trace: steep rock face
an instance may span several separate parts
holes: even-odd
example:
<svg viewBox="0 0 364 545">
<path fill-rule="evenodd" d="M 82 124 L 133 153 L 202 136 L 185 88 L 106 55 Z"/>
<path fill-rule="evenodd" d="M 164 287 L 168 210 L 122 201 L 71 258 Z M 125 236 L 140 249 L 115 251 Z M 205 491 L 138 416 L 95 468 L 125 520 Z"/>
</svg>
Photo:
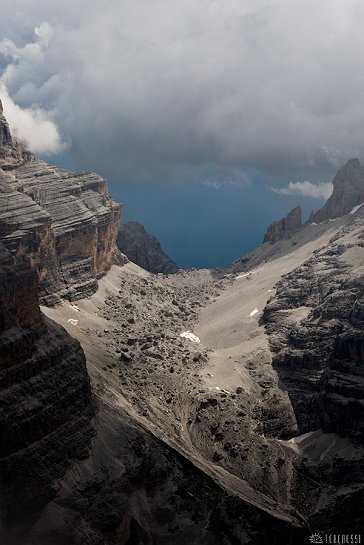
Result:
<svg viewBox="0 0 364 545">
<path fill-rule="evenodd" d="M 63 475 L 70 463 L 70 458 L 86 456 L 93 429 L 91 422 L 92 412 L 90 385 L 86 369 L 85 358 L 79 342 L 71 338 L 61 326 L 42 316 L 38 303 L 38 276 L 24 256 L 14 258 L 0 242 L 0 434 L 2 439 L 0 446 L 0 541 L 6 543 L 16 543 L 45 505 L 55 493 L 54 482 Z"/>
<path fill-rule="evenodd" d="M 0 331 L 3 336 L 4 332 L 13 328 L 23 327 L 31 327 L 37 329 L 42 328 L 42 321 L 38 303 L 38 297 L 37 293 L 38 281 L 35 271 L 30 270 L 25 260 L 20 260 L 14 272 L 14 259 L 0 241 Z M 5 345 L 3 341 L 0 348 L 1 367 L 6 366 L 5 349 Z"/>
<path fill-rule="evenodd" d="M 110 198 L 105 180 L 95 173 L 74 173 L 37 160 L 12 138 L 8 125 L 3 115 L 0 119 L 0 168 L 0 206 L 0 238 L 8 249 L 16 256 L 26 255 L 30 261 L 32 266 L 37 269 L 40 281 L 40 293 L 44 304 L 55 304 L 60 297 L 74 299 L 89 295 L 97 289 L 97 276 L 103 273 L 115 262 L 124 262 L 116 244 L 116 239 L 120 223 L 121 205 L 116 203 Z"/>
<path fill-rule="evenodd" d="M 280 520 L 240 499 L 230 495 L 183 457 L 134 423 L 124 413 L 118 414 L 109 408 L 102 407 L 98 415 L 99 427 L 89 458 L 80 462 L 67 474 L 55 497 L 31 530 L 25 545 L 115 545 L 185 545 L 234 545 L 252 542 L 277 545 L 283 541 L 287 545 L 304 543 L 305 532 L 284 520 Z"/>
<path fill-rule="evenodd" d="M 25 162 L 21 167 L 6 173 L 0 173 L 0 237 L 7 248 L 15 255 L 27 255 L 33 266 L 37 268 L 40 280 L 40 293 L 45 303 L 54 303 L 61 296 L 73 299 L 93 293 L 97 287 L 97 276 L 107 270 L 112 263 L 122 259 L 116 245 L 116 239 L 120 220 L 121 206 L 113 202 L 108 195 L 106 182 L 96 174 L 76 174 L 58 169 L 40 161 Z"/>
<path fill-rule="evenodd" d="M 158 240 L 146 231 L 144 226 L 137 222 L 131 221 L 121 225 L 117 239 L 117 243 L 120 250 L 132 261 L 150 272 L 155 273 L 172 274 L 178 271 L 177 265 L 164 253 Z"/>
<path fill-rule="evenodd" d="M 364 500 L 364 473 L 362 464 L 364 432 L 364 374 L 363 370 L 364 342 L 364 264 L 363 233 L 364 213 L 359 209 L 355 215 L 351 216 L 324 247 L 318 250 L 304 264 L 285 276 L 276 286 L 276 295 L 270 299 L 264 311 L 263 317 L 268 334 L 273 355 L 273 366 L 277 371 L 283 388 L 287 389 L 298 423 L 300 436 L 294 439 L 304 453 L 303 459 L 297 467 L 300 473 L 308 475 L 314 482 L 322 484 L 316 489 L 321 497 L 310 516 L 311 524 L 324 528 L 335 521 L 343 528 L 361 529 Z"/>
<path fill-rule="evenodd" d="M 283 278 L 277 287 L 276 296 L 270 300 L 264 311 L 264 317 L 274 355 L 273 363 L 290 393 L 301 433 L 311 431 L 320 427 L 324 430 L 348 437 L 356 443 L 364 440 L 363 418 L 364 414 L 364 372 L 361 364 L 364 356 L 364 310 L 363 271 L 364 255 L 360 236 L 362 221 L 345 228 L 342 236 L 333 238 L 329 246 L 319 251 L 301 266 Z"/>
<path fill-rule="evenodd" d="M 364 203 L 364 169 L 358 159 L 352 159 L 346 163 L 346 165 L 339 170 L 333 181 L 333 193 L 322 208 L 310 218 L 310 221 L 318 223 L 337 218 L 349 213 L 355 207 Z"/>
<path fill-rule="evenodd" d="M 264 243 L 267 242 L 271 244 L 275 244 L 279 240 L 291 234 L 295 231 L 301 227 L 301 207 L 296 207 L 291 211 L 283 218 L 279 220 L 272 223 L 268 228 L 263 241 Z"/>
</svg>

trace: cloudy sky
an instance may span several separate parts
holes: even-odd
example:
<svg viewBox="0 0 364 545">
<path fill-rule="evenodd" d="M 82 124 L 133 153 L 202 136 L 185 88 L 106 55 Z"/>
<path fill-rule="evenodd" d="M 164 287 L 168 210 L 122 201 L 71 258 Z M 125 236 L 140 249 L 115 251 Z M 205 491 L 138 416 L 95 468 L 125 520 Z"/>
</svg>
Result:
<svg viewBox="0 0 364 545">
<path fill-rule="evenodd" d="M 37 155 L 53 162 L 74 168 L 97 171 L 108 179 L 114 196 L 125 203 L 125 219 L 139 219 L 158 236 L 181 265 L 217 265 L 236 256 L 260 239 L 267 223 L 299 203 L 305 211 L 320 207 L 330 192 L 330 181 L 336 169 L 352 157 L 361 157 L 364 138 L 364 48 L 363 43 L 364 3 L 360 0 L 64 0 L 60 3 L 38 0 L 2 0 L 0 24 L 0 94 L 9 123 L 20 137 L 26 139 Z"/>
</svg>

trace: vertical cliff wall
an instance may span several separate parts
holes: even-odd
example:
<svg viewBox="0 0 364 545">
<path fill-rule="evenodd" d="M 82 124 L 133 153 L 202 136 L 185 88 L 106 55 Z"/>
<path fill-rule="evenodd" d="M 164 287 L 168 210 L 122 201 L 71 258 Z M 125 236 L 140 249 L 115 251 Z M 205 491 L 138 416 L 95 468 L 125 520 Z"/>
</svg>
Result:
<svg viewBox="0 0 364 545">
<path fill-rule="evenodd" d="M 113 262 L 122 262 L 123 258 L 116 244 L 121 215 L 121 205 L 114 202 L 109 195 L 106 183 L 101 176 L 93 173 L 76 173 L 61 169 L 41 161 L 35 160 L 33 155 L 23 149 L 20 143 L 13 139 L 0 106 L 0 239 L 14 256 L 26 255 L 38 273 L 40 282 L 39 287 L 43 303 L 54 304 L 61 297 L 75 299 L 89 295 L 97 290 L 97 277 L 107 271 Z"/>
<path fill-rule="evenodd" d="M 55 492 L 54 486 L 57 479 L 62 477 L 72 459 L 87 455 L 90 440 L 93 435 L 91 393 L 83 352 L 78 341 L 70 337 L 62 327 L 41 315 L 38 302 L 38 276 L 25 256 L 13 257 L 0 241 L 0 468 L 0 542 L 11 544 L 21 542 L 29 527 Z"/>
<path fill-rule="evenodd" d="M 301 227 L 302 223 L 302 213 L 300 207 L 297 207 L 292 210 L 283 218 L 270 224 L 264 237 L 263 242 L 274 244 L 279 240 L 288 236 L 292 235 L 295 231 Z"/>
</svg>

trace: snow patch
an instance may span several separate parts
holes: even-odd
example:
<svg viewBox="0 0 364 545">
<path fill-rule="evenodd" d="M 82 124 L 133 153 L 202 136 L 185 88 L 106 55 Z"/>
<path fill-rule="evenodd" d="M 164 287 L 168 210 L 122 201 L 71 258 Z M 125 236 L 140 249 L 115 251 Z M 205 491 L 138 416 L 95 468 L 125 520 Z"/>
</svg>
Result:
<svg viewBox="0 0 364 545">
<path fill-rule="evenodd" d="M 237 280 L 243 278 L 245 278 L 253 274 L 259 273 L 260 271 L 260 269 L 256 269 L 258 270 L 252 270 L 246 273 L 242 274 L 239 275 L 234 278 Z"/>
<path fill-rule="evenodd" d="M 196 343 L 200 343 L 200 339 L 190 331 L 187 331 L 180 334 L 180 337 L 185 338 L 190 341 Z"/>
<path fill-rule="evenodd" d="M 249 316 L 250 317 L 251 317 L 258 313 L 259 312 L 258 308 L 253 309 L 250 313 Z"/>
<path fill-rule="evenodd" d="M 73 319 L 69 319 L 66 321 L 72 325 L 76 326 L 78 324 L 78 320 Z"/>
<path fill-rule="evenodd" d="M 360 204 L 354 207 L 350 212 L 351 215 L 355 214 L 363 205 L 364 203 Z"/>
</svg>

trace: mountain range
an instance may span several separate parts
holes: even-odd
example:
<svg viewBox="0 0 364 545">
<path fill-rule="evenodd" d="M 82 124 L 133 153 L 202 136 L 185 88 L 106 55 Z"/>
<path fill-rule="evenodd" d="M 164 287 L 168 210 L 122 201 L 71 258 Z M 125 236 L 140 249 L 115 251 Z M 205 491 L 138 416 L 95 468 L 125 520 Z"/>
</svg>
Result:
<svg viewBox="0 0 364 545">
<path fill-rule="evenodd" d="M 270 226 L 262 244 L 223 269 L 181 271 L 160 252 L 160 246 L 136 224 L 128 232 L 128 258 L 119 249 L 127 227 L 120 229 L 121 206 L 110 198 L 105 180 L 95 173 L 74 173 L 35 159 L 34 155 L 12 136 L 0 106 L 0 504 L 0 542 L 9 545 L 186 545 L 291 544 L 308 543 L 311 535 L 360 534 L 364 517 L 363 415 L 364 357 L 364 170 L 357 159 L 351 160 L 334 177 L 332 195 L 324 206 L 302 226 L 299 207 Z M 133 261 L 143 248 L 144 269 Z"/>
</svg>

